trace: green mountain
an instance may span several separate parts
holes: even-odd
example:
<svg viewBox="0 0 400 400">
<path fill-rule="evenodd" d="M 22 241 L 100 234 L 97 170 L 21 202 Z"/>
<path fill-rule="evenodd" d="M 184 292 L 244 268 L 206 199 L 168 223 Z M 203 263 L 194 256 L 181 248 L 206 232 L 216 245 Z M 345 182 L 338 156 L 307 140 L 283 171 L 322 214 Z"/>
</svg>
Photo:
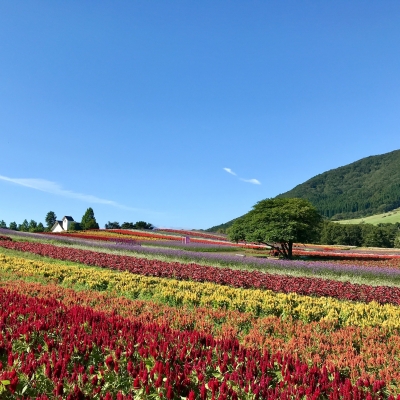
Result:
<svg viewBox="0 0 400 400">
<path fill-rule="evenodd" d="M 293 197 L 308 199 L 319 211 L 324 217 L 335 220 L 358 218 L 387 212 L 400 207 L 400 149 L 386 154 L 367 157 L 347 165 L 327 171 L 312 178 L 289 191 L 279 195 L 276 197 L 295 198 Z M 209 230 L 227 229 L 235 220 L 210 228 Z"/>
</svg>

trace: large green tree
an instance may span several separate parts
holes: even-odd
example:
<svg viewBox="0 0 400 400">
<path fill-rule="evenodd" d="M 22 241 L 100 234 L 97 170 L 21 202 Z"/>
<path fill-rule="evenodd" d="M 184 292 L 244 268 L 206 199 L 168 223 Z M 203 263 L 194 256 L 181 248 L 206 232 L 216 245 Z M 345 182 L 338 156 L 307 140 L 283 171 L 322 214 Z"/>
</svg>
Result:
<svg viewBox="0 0 400 400">
<path fill-rule="evenodd" d="M 80 225 L 82 230 L 95 229 L 99 229 L 99 226 L 95 218 L 93 209 L 91 207 L 87 209 L 85 213 L 82 217 L 81 223 Z"/>
<path fill-rule="evenodd" d="M 293 243 L 297 242 L 302 243 L 310 243 L 318 238 L 322 218 L 316 209 L 309 201 L 296 198 L 277 198 L 263 200 L 254 205 L 253 209 L 243 216 L 235 221 L 233 225 L 229 228 L 228 235 L 229 239 L 236 242 L 246 240 L 244 241 L 268 245 L 277 251 L 283 258 L 292 258 Z"/>
</svg>

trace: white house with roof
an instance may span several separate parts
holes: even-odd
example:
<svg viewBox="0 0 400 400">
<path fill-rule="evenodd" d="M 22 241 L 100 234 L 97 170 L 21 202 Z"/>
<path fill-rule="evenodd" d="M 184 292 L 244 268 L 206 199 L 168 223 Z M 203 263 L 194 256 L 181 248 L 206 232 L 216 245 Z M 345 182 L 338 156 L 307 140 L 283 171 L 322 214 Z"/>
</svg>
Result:
<svg viewBox="0 0 400 400">
<path fill-rule="evenodd" d="M 62 220 L 61 221 L 57 220 L 51 229 L 52 232 L 63 232 L 68 230 L 72 222 L 74 222 L 74 219 L 70 216 L 64 216 Z"/>
</svg>

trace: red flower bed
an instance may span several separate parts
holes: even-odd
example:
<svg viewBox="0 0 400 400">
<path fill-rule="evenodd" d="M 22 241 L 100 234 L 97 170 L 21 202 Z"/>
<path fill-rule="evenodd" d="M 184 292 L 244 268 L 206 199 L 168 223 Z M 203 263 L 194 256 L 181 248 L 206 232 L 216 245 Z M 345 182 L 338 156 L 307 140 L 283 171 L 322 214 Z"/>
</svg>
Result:
<svg viewBox="0 0 400 400">
<path fill-rule="evenodd" d="M 135 323 L 116 315 L 109 315 L 79 306 L 68 307 L 53 298 L 33 298 L 0 289 L 0 351 L 7 364 L 0 363 L 0 380 L 9 381 L 6 385 L 6 395 L 22 398 L 113 399 L 155 398 L 201 400 L 217 398 L 221 400 L 247 398 L 250 394 L 255 399 L 273 399 L 306 398 L 376 399 L 385 397 L 385 381 L 372 381 L 368 378 L 360 379 L 354 384 L 340 374 L 336 367 L 325 367 L 309 366 L 290 355 L 274 354 L 244 347 L 233 339 L 217 340 L 210 335 L 193 331 L 175 331 L 164 325 Z"/>
<path fill-rule="evenodd" d="M 0 241 L 12 241 L 12 238 L 4 235 L 0 235 Z"/>
<path fill-rule="evenodd" d="M 2 241 L 0 246 L 5 248 L 29 252 L 53 258 L 113 269 L 127 271 L 137 274 L 202 282 L 205 281 L 242 288 L 255 288 L 266 289 L 286 293 L 294 292 L 303 295 L 328 296 L 340 299 L 367 302 L 376 301 L 382 304 L 387 303 L 400 305 L 400 288 L 395 287 L 363 285 L 318 278 L 300 277 L 294 277 L 264 273 L 257 271 L 234 270 L 227 268 L 219 268 L 199 265 L 194 263 L 186 264 L 175 262 L 166 262 L 97 252 L 56 246 L 47 244 L 23 242 L 12 242 Z"/>
</svg>

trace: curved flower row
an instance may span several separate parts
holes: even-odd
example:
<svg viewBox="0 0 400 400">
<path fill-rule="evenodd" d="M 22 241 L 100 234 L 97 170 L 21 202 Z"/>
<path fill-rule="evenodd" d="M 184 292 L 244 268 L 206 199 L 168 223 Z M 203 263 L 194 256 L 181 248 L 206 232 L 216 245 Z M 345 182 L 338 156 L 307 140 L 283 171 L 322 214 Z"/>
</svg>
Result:
<svg viewBox="0 0 400 400">
<path fill-rule="evenodd" d="M 181 241 L 183 237 L 175 235 L 166 235 L 136 231 L 116 229 L 114 230 L 94 230 L 86 231 L 83 233 L 72 233 L 64 232 L 50 233 L 50 235 L 77 237 L 95 240 L 103 240 L 107 241 L 106 237 L 111 239 L 118 235 L 123 235 L 134 236 L 143 240 L 168 240 Z M 225 241 L 206 239 L 192 238 L 191 242 L 195 243 L 220 245 L 233 247 L 254 249 L 265 248 L 266 246 L 262 245 L 238 243 L 233 243 Z"/>
<path fill-rule="evenodd" d="M 182 235 L 186 235 L 192 237 L 201 237 L 209 239 L 213 239 L 218 240 L 227 241 L 227 237 L 216 234 L 209 234 L 201 232 L 195 231 L 182 230 L 166 228 L 160 228 L 158 229 L 154 229 L 158 232 L 167 232 L 176 233 Z"/>
<path fill-rule="evenodd" d="M 175 331 L 166 326 L 136 323 L 115 315 L 109 315 L 78 306 L 68 307 L 54 299 L 31 298 L 0 289 L 0 349 L 7 359 L 7 365 L 0 365 L 0 378 L 6 385 L 6 390 L 14 396 L 45 399 L 56 398 L 144 399 L 160 397 L 168 399 L 243 399 L 288 399 L 293 397 L 359 399 L 385 399 L 386 382 L 360 379 L 354 384 L 347 378 L 341 376 L 337 368 L 309 366 L 290 356 L 279 353 L 274 354 L 244 347 L 233 339 L 217 340 L 211 336 L 194 331 Z"/>
<path fill-rule="evenodd" d="M 81 250 L 38 243 L 0 241 L 0 246 L 10 249 L 29 252 L 57 259 L 66 260 L 107 268 L 144 275 L 197 281 L 201 282 L 205 281 L 242 288 L 255 288 L 272 290 L 276 292 L 293 293 L 304 295 L 327 296 L 347 300 L 368 302 L 375 301 L 381 303 L 400 304 L 400 288 L 396 287 L 362 285 L 318 278 L 298 277 L 275 275 L 254 271 L 232 270 L 228 268 L 219 268 L 199 265 L 194 263 L 186 264 L 175 262 L 165 262 L 112 254 L 102 253 L 86 250 Z"/>
<path fill-rule="evenodd" d="M 329 367 L 336 366 L 343 374 L 347 374 L 354 383 L 360 378 L 366 380 L 369 375 L 375 380 L 381 379 L 398 388 L 392 393 L 400 393 L 400 333 L 381 327 L 367 327 L 361 328 L 353 326 L 338 328 L 335 323 L 326 321 L 320 322 L 305 323 L 288 318 L 284 319 L 276 317 L 256 318 L 248 313 L 203 307 L 173 307 L 149 301 L 131 300 L 106 293 L 87 290 L 78 292 L 53 284 L 44 285 L 30 282 L 8 280 L 0 283 L 6 289 L 21 294 L 35 297 L 57 299 L 69 307 L 76 305 L 89 306 L 95 310 L 109 313 L 115 313 L 128 318 L 133 322 L 145 323 L 152 322 L 180 330 L 195 330 L 212 335 L 217 338 L 237 338 L 241 343 L 253 348 L 266 349 L 273 353 L 280 351 L 286 354 L 292 354 L 321 368 L 324 364 Z"/>
<path fill-rule="evenodd" d="M 400 307 L 389 304 L 381 305 L 375 302 L 366 304 L 321 297 L 312 297 L 303 295 L 276 293 L 267 290 L 235 288 L 208 282 L 203 283 L 138 275 L 127 272 L 118 272 L 74 265 L 67 266 L 0 255 L 0 270 L 12 272 L 14 276 L 28 277 L 39 276 L 49 281 L 56 281 L 63 284 L 84 286 L 91 289 L 116 291 L 131 298 L 151 299 L 171 305 L 218 308 L 247 312 L 255 316 L 269 316 L 288 317 L 306 322 L 317 321 L 333 321 L 338 326 L 383 326 L 390 329 L 400 329 Z"/>
</svg>

